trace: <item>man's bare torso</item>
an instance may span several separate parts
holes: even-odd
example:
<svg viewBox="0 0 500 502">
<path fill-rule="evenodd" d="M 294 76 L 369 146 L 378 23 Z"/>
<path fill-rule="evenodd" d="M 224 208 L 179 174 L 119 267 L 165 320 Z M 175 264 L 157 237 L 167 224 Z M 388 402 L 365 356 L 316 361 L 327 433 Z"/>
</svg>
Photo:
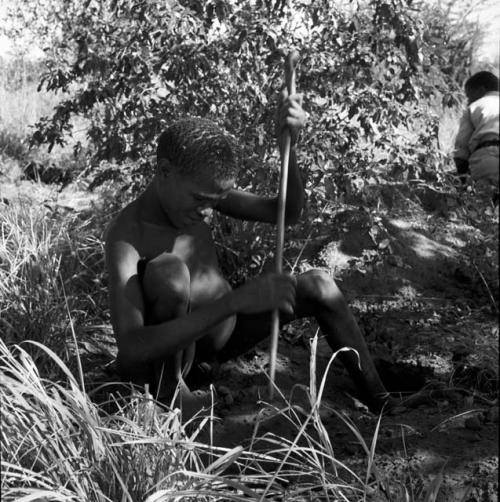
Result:
<svg viewBox="0 0 500 502">
<path fill-rule="evenodd" d="M 148 222 L 141 215 L 141 203 L 140 199 L 133 202 L 123 209 L 110 225 L 108 232 L 109 240 L 123 240 L 130 244 L 136 251 L 137 266 L 142 259 L 147 263 L 163 253 L 170 253 L 181 259 L 188 267 L 190 274 L 191 291 L 190 296 L 190 310 L 194 310 L 199 306 L 210 302 L 231 290 L 229 284 L 222 276 L 219 269 L 215 245 L 212 236 L 210 227 L 203 221 L 198 222 L 189 227 L 178 230 L 172 226 Z"/>
</svg>

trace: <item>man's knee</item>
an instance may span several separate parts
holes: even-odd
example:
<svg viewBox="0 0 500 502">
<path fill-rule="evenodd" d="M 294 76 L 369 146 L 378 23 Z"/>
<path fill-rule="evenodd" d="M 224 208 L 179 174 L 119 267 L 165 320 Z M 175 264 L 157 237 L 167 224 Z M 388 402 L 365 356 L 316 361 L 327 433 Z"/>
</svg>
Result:
<svg viewBox="0 0 500 502">
<path fill-rule="evenodd" d="M 317 269 L 313 269 L 306 272 L 299 277 L 299 293 L 306 301 L 311 302 L 316 305 L 328 307 L 340 307 L 346 305 L 344 296 L 331 276 L 325 271 Z"/>
<path fill-rule="evenodd" d="M 169 253 L 164 253 L 147 263 L 143 280 L 143 288 L 147 301 L 152 303 L 160 301 L 176 307 L 175 308 L 189 305 L 190 291 L 190 275 L 189 270 L 186 264 L 176 256 Z"/>
</svg>

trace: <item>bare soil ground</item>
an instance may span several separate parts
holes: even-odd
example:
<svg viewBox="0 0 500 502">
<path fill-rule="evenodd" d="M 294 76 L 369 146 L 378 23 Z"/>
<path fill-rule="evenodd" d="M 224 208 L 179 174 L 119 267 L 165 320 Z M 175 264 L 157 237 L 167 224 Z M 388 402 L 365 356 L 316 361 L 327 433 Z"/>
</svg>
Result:
<svg viewBox="0 0 500 502">
<path fill-rule="evenodd" d="M 396 494 L 398 485 L 427 486 L 442 470 L 444 477 L 437 501 L 496 501 L 498 485 L 498 406 L 497 393 L 498 371 L 498 281 L 496 252 L 485 258 L 492 263 L 481 272 L 468 246 L 478 245 L 485 235 L 498 240 L 498 211 L 489 206 L 488 211 L 496 212 L 491 228 L 479 228 L 474 220 L 466 222 L 451 211 L 442 216 L 419 208 L 382 218 L 385 254 L 368 264 L 362 258 L 369 249 L 377 248 L 369 233 L 371 226 L 366 213 L 358 209 L 339 211 L 323 229 L 326 234 L 310 244 L 303 254 L 303 268 L 312 265 L 327 267 L 337 279 L 356 313 L 380 372 L 389 390 L 407 400 L 407 408 L 396 416 L 383 415 L 376 445 L 376 464 Z M 218 407 L 221 421 L 217 434 L 220 441 L 230 446 L 249 440 L 257 421 L 259 433 L 269 432 L 293 439 L 298 432 L 291 422 L 278 417 L 258 416 L 267 405 L 257 403 L 259 394 L 266 402 L 267 391 L 268 347 L 264 345 L 225 366 L 214 385 L 230 388 L 232 404 Z M 333 409 L 354 421 L 369 447 L 379 419 L 355 399 L 355 391 L 340 364 L 335 363 L 327 376 L 321 411 L 321 416 L 339 461 L 362 473 L 366 467 L 366 456 L 359 442 Z M 307 400 L 296 384 L 309 385 L 310 339 L 316 332 L 316 323 L 304 321 L 283 332 L 280 342 L 277 383 L 287 401 L 307 408 Z M 316 370 L 320 381 L 332 352 L 320 334 Z M 484 278 L 485 270 L 493 275 Z"/>
<path fill-rule="evenodd" d="M 334 275 L 356 313 L 380 372 L 389 390 L 404 399 L 420 391 L 402 412 L 395 415 L 383 414 L 376 443 L 375 462 L 397 501 L 398 486 L 407 485 L 418 491 L 443 471 L 444 479 L 437 501 L 497 501 L 498 463 L 498 267 L 496 245 L 498 241 L 498 209 L 485 205 L 483 210 L 491 212 L 491 227 L 481 226 L 470 211 L 466 219 L 458 208 L 445 199 L 424 209 L 425 205 L 411 204 L 378 218 L 379 235 L 373 239 L 373 219 L 357 207 L 345 208 L 324 219 L 320 234 L 313 236 L 300 251 L 299 270 L 321 265 Z M 259 435 L 268 432 L 294 440 L 298 430 L 292 422 L 276 416 L 265 402 L 267 397 L 268 346 L 264 344 L 236 360 L 224 364 L 215 381 L 217 422 L 214 431 L 216 443 L 227 446 L 248 445 L 257 426 Z M 358 440 L 339 415 L 350 418 L 370 447 L 379 419 L 355 399 L 355 390 L 341 365 L 335 361 L 327 375 L 320 413 L 337 458 L 359 474 L 366 472 L 366 454 Z M 277 384 L 286 400 L 277 399 L 272 404 L 279 407 L 288 402 L 307 412 L 310 408 L 305 390 L 310 383 L 310 346 L 317 329 L 315 322 L 306 320 L 285 328 L 280 337 Z M 108 325 L 90 329 L 81 335 L 84 368 L 88 380 L 100 383 L 110 379 L 109 370 L 116 350 Z M 37 203 L 56 202 L 73 211 L 88 209 L 91 199 L 83 192 L 76 192 L 71 187 L 55 194 L 27 181 L 2 189 L 1 196 L 12 200 L 28 190 Z M 332 354 L 320 333 L 315 364 L 319 383 Z"/>
</svg>

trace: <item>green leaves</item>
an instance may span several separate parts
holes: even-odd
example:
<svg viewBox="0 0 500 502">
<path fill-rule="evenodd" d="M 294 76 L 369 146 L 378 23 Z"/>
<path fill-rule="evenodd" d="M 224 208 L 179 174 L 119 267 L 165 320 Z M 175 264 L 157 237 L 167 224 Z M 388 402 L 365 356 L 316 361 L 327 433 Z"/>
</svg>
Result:
<svg viewBox="0 0 500 502">
<path fill-rule="evenodd" d="M 370 0 L 356 10 L 342 9 L 330 1 L 293 3 L 222 0 L 199 1 L 127 0 L 88 1 L 84 5 L 72 0 L 61 5 L 61 0 L 52 0 L 54 20 L 62 31 L 47 62 L 47 72 L 40 85 L 50 89 L 73 90 L 72 98 L 59 106 L 52 117 L 42 119 L 36 126 L 33 142 L 52 145 L 64 142 L 65 135 L 70 133 L 72 115 L 84 115 L 93 123 L 88 132 L 96 160 L 137 160 L 154 152 L 156 138 L 166 125 L 183 115 L 205 116 L 220 123 L 241 139 L 245 150 L 242 186 L 254 185 L 257 179 L 268 180 L 269 163 L 276 163 L 274 132 L 275 99 L 283 81 L 283 56 L 292 45 L 300 52 L 297 87 L 305 95 L 305 106 L 311 117 L 300 144 L 301 165 L 306 173 L 308 188 L 317 187 L 321 193 L 340 193 L 324 185 L 326 177 L 342 192 L 351 180 L 363 178 L 373 172 L 383 176 L 418 176 L 425 164 L 418 159 L 430 158 L 433 166 L 439 156 L 435 143 L 435 119 L 430 115 L 428 101 L 457 95 L 456 87 L 436 64 L 430 69 L 420 62 L 434 57 L 436 39 L 450 39 L 445 24 L 434 8 L 421 7 L 420 11 L 410 10 L 407 0 Z"/>
</svg>

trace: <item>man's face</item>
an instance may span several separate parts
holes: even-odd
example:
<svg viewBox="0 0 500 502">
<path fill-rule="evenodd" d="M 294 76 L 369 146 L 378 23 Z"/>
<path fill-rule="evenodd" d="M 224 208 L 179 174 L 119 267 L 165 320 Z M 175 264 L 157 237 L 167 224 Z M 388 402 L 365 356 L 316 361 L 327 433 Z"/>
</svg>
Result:
<svg viewBox="0 0 500 502">
<path fill-rule="evenodd" d="M 222 182 L 215 182 L 207 177 L 201 177 L 194 178 L 174 172 L 166 176 L 160 176 L 158 188 L 158 194 L 162 208 L 173 225 L 177 228 L 181 228 L 188 227 L 200 222 L 211 213 L 211 211 L 218 203 L 222 199 L 226 197 L 230 190 L 234 185 L 234 179 L 226 180 Z"/>
</svg>

